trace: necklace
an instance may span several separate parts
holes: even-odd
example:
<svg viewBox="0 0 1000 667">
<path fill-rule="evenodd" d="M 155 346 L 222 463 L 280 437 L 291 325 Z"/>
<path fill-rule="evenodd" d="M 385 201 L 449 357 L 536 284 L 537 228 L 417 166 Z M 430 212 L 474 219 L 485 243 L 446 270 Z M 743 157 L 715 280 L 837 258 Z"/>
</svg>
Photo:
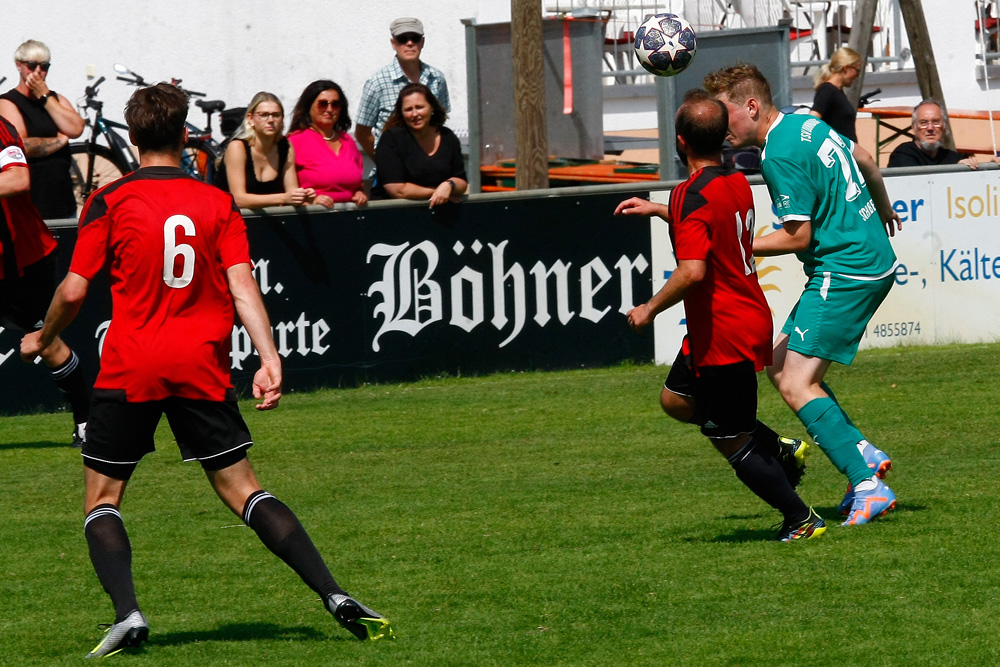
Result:
<svg viewBox="0 0 1000 667">
<path fill-rule="evenodd" d="M 327 141 L 333 141 L 339 138 L 335 129 L 334 133 L 329 136 L 324 135 L 324 134 L 314 127 L 312 129 L 321 135 L 322 138 Z"/>
</svg>

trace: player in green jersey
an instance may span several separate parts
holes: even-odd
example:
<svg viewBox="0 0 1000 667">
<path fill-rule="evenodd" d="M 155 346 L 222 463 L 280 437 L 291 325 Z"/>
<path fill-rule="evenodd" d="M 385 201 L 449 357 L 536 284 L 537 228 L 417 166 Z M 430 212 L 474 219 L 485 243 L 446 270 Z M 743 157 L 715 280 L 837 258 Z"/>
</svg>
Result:
<svg viewBox="0 0 1000 667">
<path fill-rule="evenodd" d="M 774 107 L 768 81 L 754 65 L 743 64 L 714 71 L 705 78 L 705 89 L 725 104 L 729 112 L 729 141 L 736 147 L 755 145 L 762 148 L 762 173 L 783 228 L 754 240 L 754 255 L 767 256 L 795 253 L 803 263 L 808 282 L 775 344 L 773 365 L 768 368 L 769 377 L 815 441 L 850 484 L 840 508 L 848 517 L 844 525 L 863 524 L 895 507 L 896 497 L 882 480 L 891 466 L 891 458 L 867 441 L 846 414 L 823 379 L 832 361 L 850 365 L 869 320 L 892 287 L 896 259 L 888 238 L 902 225 L 889 200 L 877 165 L 868 152 L 811 115 L 785 115 Z"/>
</svg>

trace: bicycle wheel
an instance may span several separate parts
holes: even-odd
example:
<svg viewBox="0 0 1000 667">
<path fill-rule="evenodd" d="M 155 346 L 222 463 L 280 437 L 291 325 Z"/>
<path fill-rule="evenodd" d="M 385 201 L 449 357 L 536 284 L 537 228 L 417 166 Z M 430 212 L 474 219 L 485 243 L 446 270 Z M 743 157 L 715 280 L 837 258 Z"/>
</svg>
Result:
<svg viewBox="0 0 1000 667">
<path fill-rule="evenodd" d="M 181 160 L 181 167 L 188 174 L 200 180 L 210 184 L 214 182 L 217 160 L 217 154 L 213 147 L 201 141 L 196 145 L 189 145 L 184 148 Z"/>
<path fill-rule="evenodd" d="M 95 190 L 114 181 L 123 176 L 125 172 L 114 161 L 112 152 L 104 146 L 94 146 L 93 151 L 93 171 L 88 184 L 86 175 L 88 171 L 90 148 L 86 143 L 70 144 L 71 153 L 73 157 L 70 168 L 72 182 L 77 204 L 77 214 L 79 215 L 86 200 Z"/>
</svg>

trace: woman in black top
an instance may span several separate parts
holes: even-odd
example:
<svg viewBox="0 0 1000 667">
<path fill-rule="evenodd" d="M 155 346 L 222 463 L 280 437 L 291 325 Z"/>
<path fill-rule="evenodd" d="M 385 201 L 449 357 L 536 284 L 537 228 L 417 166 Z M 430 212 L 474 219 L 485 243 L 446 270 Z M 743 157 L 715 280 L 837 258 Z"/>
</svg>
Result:
<svg viewBox="0 0 1000 667">
<path fill-rule="evenodd" d="M 446 112 L 426 85 L 411 82 L 401 90 L 394 109 L 385 126 L 376 148 L 377 187 L 391 198 L 429 200 L 431 207 L 451 201 L 458 201 L 468 188 L 468 183 L 459 140 L 452 131 L 445 127 Z"/>
<path fill-rule="evenodd" d="M 857 111 L 844 94 L 843 88 L 850 86 L 859 76 L 861 64 L 861 56 L 856 51 L 843 46 L 833 54 L 829 63 L 822 66 L 814 78 L 815 96 L 811 114 L 820 118 L 840 134 L 847 137 L 857 143 L 856 124 Z"/>
<path fill-rule="evenodd" d="M 0 96 L 0 114 L 14 126 L 23 141 L 31 175 L 31 199 L 44 218 L 70 218 L 76 216 L 77 205 L 70 173 L 72 157 L 68 144 L 70 140 L 79 137 L 85 129 L 85 122 L 68 100 L 49 89 L 46 79 L 50 66 L 50 52 L 46 44 L 33 40 L 28 40 L 20 45 L 13 55 L 19 76 L 18 86 Z"/>
<path fill-rule="evenodd" d="M 275 95 L 263 91 L 256 94 L 248 107 L 242 126 L 228 146 L 216 182 L 219 187 L 231 193 L 237 205 L 243 208 L 257 208 L 282 205 L 302 205 L 312 203 L 315 198 L 315 190 L 300 188 L 295 170 L 294 149 L 283 134 L 284 122 L 283 106 Z"/>
</svg>

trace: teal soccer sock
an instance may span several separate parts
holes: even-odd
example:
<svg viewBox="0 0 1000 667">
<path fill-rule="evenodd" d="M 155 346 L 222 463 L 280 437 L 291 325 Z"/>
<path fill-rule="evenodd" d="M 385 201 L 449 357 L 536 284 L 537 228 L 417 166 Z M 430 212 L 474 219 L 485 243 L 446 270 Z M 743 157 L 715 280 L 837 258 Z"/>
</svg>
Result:
<svg viewBox="0 0 1000 667">
<path fill-rule="evenodd" d="M 847 413 L 844 411 L 832 389 L 824 382 L 819 385 L 837 405 L 841 412 L 849 429 L 852 429 L 852 432 L 856 434 L 857 438 L 855 441 L 856 444 L 865 438 L 857 428 Z"/>
<path fill-rule="evenodd" d="M 832 398 L 818 398 L 809 402 L 798 411 L 797 415 L 814 441 L 823 451 L 838 470 L 847 476 L 850 483 L 855 485 L 873 475 L 857 446 L 857 429 L 849 425 L 842 410 Z"/>
</svg>

